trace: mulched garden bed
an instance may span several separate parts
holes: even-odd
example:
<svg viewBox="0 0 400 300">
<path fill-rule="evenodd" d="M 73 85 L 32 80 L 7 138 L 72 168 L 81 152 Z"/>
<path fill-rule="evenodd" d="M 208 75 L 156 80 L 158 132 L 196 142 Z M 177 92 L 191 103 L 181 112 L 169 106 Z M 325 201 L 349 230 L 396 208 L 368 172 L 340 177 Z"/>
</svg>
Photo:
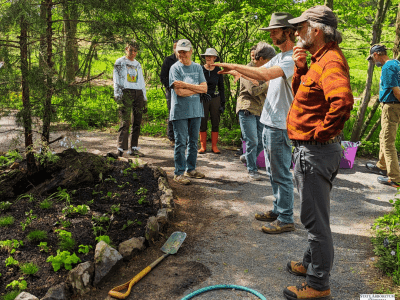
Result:
<svg viewBox="0 0 400 300">
<path fill-rule="evenodd" d="M 0 170 L 0 241 L 4 242 L 2 248 L 0 243 L 0 299 L 7 293 L 11 292 L 12 288 L 7 286 L 12 282 L 25 280 L 27 284 L 26 291 L 40 298 L 44 296 L 49 288 L 59 283 L 64 282 L 69 271 L 63 267 L 55 273 L 51 263 L 46 261 L 48 257 L 57 255 L 57 249 L 76 254 L 82 262 L 93 260 L 97 236 L 109 236 L 113 246 L 117 248 L 120 243 L 131 238 L 144 236 L 145 225 L 149 217 L 157 214 L 161 193 L 158 189 L 158 182 L 153 169 L 147 166 L 139 167 L 136 160 L 131 163 L 68 149 L 49 160 L 35 174 L 28 176 L 23 169 L 24 162 L 15 170 Z M 35 275 L 24 275 L 20 267 L 26 263 L 34 263 L 39 269 Z M 40 241 L 30 240 L 28 236 L 33 230 L 41 230 L 47 237 Z M 64 230 L 70 233 L 74 242 L 61 242 L 60 235 L 64 232 L 56 230 Z M 87 254 L 78 252 L 80 245 L 92 246 Z M 4 217 L 13 217 L 13 223 L 4 227 Z M 38 246 L 40 242 L 46 242 L 49 251 L 45 252 Z M 6 240 L 17 240 L 11 248 L 4 245 Z M 11 261 L 10 256 L 19 264 L 6 266 L 6 260 Z M 9 208 L 5 208 L 8 201 L 12 204 Z"/>
</svg>

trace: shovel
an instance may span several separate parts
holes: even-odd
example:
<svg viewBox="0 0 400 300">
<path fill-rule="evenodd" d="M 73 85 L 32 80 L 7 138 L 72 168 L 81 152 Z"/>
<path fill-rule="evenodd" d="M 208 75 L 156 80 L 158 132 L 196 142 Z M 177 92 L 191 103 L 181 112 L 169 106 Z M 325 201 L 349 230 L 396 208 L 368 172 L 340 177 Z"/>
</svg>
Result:
<svg viewBox="0 0 400 300">
<path fill-rule="evenodd" d="M 174 232 L 164 244 L 161 249 L 165 254 L 164 254 L 151 264 L 144 269 L 142 271 L 129 281 L 125 283 L 110 290 L 108 294 L 112 297 L 120 299 L 125 299 L 129 295 L 134 284 L 135 284 L 146 275 L 159 263 L 166 257 L 171 254 L 175 254 L 178 250 L 186 237 L 186 233 L 182 232 Z M 124 293 L 121 293 L 120 291 L 126 289 L 128 290 Z"/>
</svg>

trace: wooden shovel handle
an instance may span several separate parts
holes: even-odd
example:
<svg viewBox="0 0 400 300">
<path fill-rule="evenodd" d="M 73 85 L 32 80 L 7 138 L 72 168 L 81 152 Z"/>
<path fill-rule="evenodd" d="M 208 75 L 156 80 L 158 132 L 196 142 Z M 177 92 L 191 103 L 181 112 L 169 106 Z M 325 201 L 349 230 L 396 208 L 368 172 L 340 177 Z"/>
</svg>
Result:
<svg viewBox="0 0 400 300">
<path fill-rule="evenodd" d="M 148 266 L 144 269 L 142 271 L 129 281 L 125 283 L 110 290 L 108 294 L 112 297 L 119 299 L 126 299 L 129 295 L 133 286 L 152 270 L 156 265 L 166 257 L 169 255 L 165 254 L 159 258 L 150 265 Z M 120 291 L 126 289 L 128 290 L 124 293 L 121 293 Z"/>
</svg>

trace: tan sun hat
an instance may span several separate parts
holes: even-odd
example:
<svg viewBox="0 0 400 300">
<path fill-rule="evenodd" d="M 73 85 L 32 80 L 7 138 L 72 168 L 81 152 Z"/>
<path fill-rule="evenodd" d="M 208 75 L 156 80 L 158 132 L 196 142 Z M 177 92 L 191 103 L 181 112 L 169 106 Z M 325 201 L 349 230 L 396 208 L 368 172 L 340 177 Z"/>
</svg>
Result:
<svg viewBox="0 0 400 300">
<path fill-rule="evenodd" d="M 181 39 L 177 42 L 176 51 L 189 51 L 193 49 L 192 45 L 190 41 L 186 39 Z"/>
<path fill-rule="evenodd" d="M 205 58 L 205 56 L 215 56 L 216 58 L 215 62 L 218 62 L 219 60 L 219 56 L 217 52 L 214 48 L 207 48 L 204 54 L 200 54 L 202 58 Z"/>
<path fill-rule="evenodd" d="M 290 28 L 294 28 L 294 26 L 287 21 L 294 18 L 293 17 L 290 13 L 282 12 L 276 12 L 278 13 L 274 13 L 271 15 L 271 19 L 268 27 L 264 28 L 260 28 L 260 30 L 269 30 L 279 28 L 289 27 Z"/>
</svg>

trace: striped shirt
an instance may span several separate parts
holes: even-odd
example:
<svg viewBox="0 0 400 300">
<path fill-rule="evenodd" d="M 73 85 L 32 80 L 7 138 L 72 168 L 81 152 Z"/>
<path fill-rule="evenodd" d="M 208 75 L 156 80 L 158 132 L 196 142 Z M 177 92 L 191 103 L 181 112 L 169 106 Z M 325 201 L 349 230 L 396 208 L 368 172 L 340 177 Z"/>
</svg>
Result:
<svg viewBox="0 0 400 300">
<path fill-rule="evenodd" d="M 350 85 L 349 67 L 343 54 L 336 42 L 330 42 L 316 52 L 311 58 L 311 63 L 310 67 L 296 68 L 293 76 L 292 89 L 295 96 L 287 117 L 287 126 L 289 139 L 307 141 L 314 140 L 320 142 L 325 142 L 335 137 L 340 133 L 349 117 L 354 101 Z"/>
</svg>

